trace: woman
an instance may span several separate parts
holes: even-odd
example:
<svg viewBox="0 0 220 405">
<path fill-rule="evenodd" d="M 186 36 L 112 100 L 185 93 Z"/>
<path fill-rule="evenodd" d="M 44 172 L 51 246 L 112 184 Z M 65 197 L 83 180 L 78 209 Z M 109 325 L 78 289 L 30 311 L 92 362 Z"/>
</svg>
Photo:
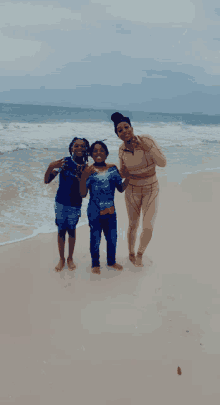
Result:
<svg viewBox="0 0 220 405">
<path fill-rule="evenodd" d="M 103 230 L 107 243 L 107 265 L 117 270 L 122 270 L 123 268 L 120 264 L 116 263 L 117 222 L 114 201 L 115 187 L 120 192 L 124 191 L 128 184 L 128 178 L 122 184 L 122 179 L 115 165 L 105 163 L 106 160 L 109 153 L 106 145 L 102 141 L 98 141 L 93 143 L 90 149 L 90 154 L 95 162 L 91 167 L 86 168 L 81 178 L 80 191 L 83 198 L 87 196 L 88 188 L 90 191 L 90 198 L 87 211 L 90 229 L 90 249 L 92 261 L 92 273 L 100 274 L 99 250 L 101 239 L 101 234 Z"/>
<path fill-rule="evenodd" d="M 60 256 L 60 260 L 55 269 L 58 272 L 62 271 L 65 265 L 65 258 L 64 254 L 65 246 L 65 236 L 67 231 L 69 235 L 69 255 L 67 259 L 67 263 L 69 270 L 74 270 L 76 267 L 73 261 L 73 255 L 75 244 L 76 234 L 75 229 L 81 214 L 82 196 L 81 198 L 79 187 L 81 175 L 87 165 L 89 150 L 89 142 L 85 139 L 75 137 L 70 144 L 69 147 L 70 156 L 51 163 L 46 172 L 44 182 L 48 185 L 60 172 L 59 179 L 59 187 L 55 199 L 55 210 L 56 218 L 55 222 L 58 227 L 58 248 Z"/>
<path fill-rule="evenodd" d="M 158 204 L 158 197 L 159 187 L 155 169 L 156 165 L 162 167 L 166 167 L 166 158 L 155 141 L 150 136 L 135 136 L 131 124 L 130 119 L 117 112 L 111 115 L 111 119 L 114 123 L 115 131 L 117 135 L 123 142 L 119 149 L 120 169 L 121 176 L 124 177 L 127 170 L 129 171 L 129 183 L 125 193 L 125 201 L 129 220 L 128 237 L 129 260 L 137 266 L 143 266 L 142 257 L 152 237 L 153 227 Z M 143 229 L 141 234 L 139 248 L 135 256 L 135 246 L 137 230 L 139 225 L 141 209 L 143 214 Z"/>
</svg>

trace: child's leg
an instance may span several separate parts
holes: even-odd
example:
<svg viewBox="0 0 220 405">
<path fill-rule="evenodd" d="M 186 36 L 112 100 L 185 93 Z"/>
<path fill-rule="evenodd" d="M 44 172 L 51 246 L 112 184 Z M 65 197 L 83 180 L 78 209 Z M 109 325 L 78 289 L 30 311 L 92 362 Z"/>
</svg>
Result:
<svg viewBox="0 0 220 405">
<path fill-rule="evenodd" d="M 66 207 L 63 205 L 56 202 L 55 203 L 55 222 L 58 227 L 58 248 L 60 256 L 60 260 L 58 264 L 55 268 L 56 271 L 61 271 L 63 268 L 65 264 L 64 250 L 65 248 L 65 237 L 67 225 L 66 218 Z"/>
<path fill-rule="evenodd" d="M 64 253 L 65 245 L 65 239 L 66 229 L 64 230 L 59 230 L 58 233 L 58 248 L 60 256 L 61 259 L 65 261 Z"/>
<path fill-rule="evenodd" d="M 65 264 L 64 250 L 65 248 L 65 239 L 66 229 L 64 230 L 58 230 L 58 248 L 60 256 L 60 260 L 58 264 L 55 268 L 56 271 L 62 271 L 63 268 Z"/>
<path fill-rule="evenodd" d="M 69 239 L 69 255 L 67 259 L 67 262 L 69 270 L 74 270 L 76 267 L 74 263 L 73 262 L 73 254 L 75 245 L 76 235 L 76 230 L 74 229 L 68 229 Z"/>
<path fill-rule="evenodd" d="M 68 213 L 67 222 L 68 220 L 68 224 L 69 244 L 69 255 L 67 259 L 67 262 L 69 270 L 74 270 L 76 267 L 74 263 L 72 258 L 74 250 L 76 237 L 76 226 L 78 222 L 81 215 L 81 208 L 75 207 L 68 207 L 67 211 Z"/>
<path fill-rule="evenodd" d="M 108 214 L 101 217 L 101 222 L 103 230 L 107 243 L 107 262 L 108 266 L 110 266 L 114 265 L 116 261 L 115 259 L 116 253 L 117 233 L 117 224 L 116 213 L 112 214 L 113 215 Z"/>
<path fill-rule="evenodd" d="M 100 255 L 99 254 L 99 250 L 101 238 L 101 233 L 102 231 L 100 222 L 99 217 L 95 219 L 91 222 L 90 220 L 90 250 L 92 261 L 92 268 L 96 267 L 100 267 L 100 263 L 99 259 Z"/>
<path fill-rule="evenodd" d="M 117 222 L 116 213 L 112 214 L 108 214 L 104 216 L 103 217 L 101 221 L 102 221 L 102 226 L 107 243 L 107 262 L 108 266 L 112 267 L 118 270 L 122 270 L 123 268 L 122 266 L 116 263 L 116 254 L 117 234 Z"/>
<path fill-rule="evenodd" d="M 68 259 L 71 259 L 72 261 L 72 258 L 74 250 L 76 238 L 76 231 L 75 229 L 71 230 L 73 229 L 68 229 L 69 239 L 69 254 Z"/>
</svg>

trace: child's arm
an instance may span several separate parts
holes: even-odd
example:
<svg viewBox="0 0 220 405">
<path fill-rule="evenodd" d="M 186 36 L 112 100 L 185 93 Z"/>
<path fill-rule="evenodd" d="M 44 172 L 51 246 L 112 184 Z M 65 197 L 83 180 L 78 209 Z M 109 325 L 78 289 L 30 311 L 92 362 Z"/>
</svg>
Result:
<svg viewBox="0 0 220 405">
<path fill-rule="evenodd" d="M 82 198 L 85 198 L 87 196 L 88 190 L 87 186 L 86 185 L 87 180 L 91 174 L 95 172 L 95 170 L 93 166 L 90 166 L 85 168 L 81 176 L 80 183 L 80 194 Z"/>
<path fill-rule="evenodd" d="M 44 181 L 45 184 L 48 184 L 57 176 L 58 172 L 58 171 L 54 169 L 58 169 L 63 167 L 65 162 L 65 158 L 64 158 L 57 161 L 52 162 L 48 167 L 47 171 L 45 172 Z"/>
<path fill-rule="evenodd" d="M 124 192 L 124 191 L 127 187 L 129 183 L 129 178 L 127 177 L 122 184 L 118 185 L 116 185 L 117 190 L 121 193 Z"/>
<path fill-rule="evenodd" d="M 127 170 L 125 165 L 122 159 L 120 159 L 120 171 L 119 171 L 122 178 L 125 178 L 127 173 Z"/>
<path fill-rule="evenodd" d="M 85 198 L 88 192 L 88 190 L 86 186 L 86 182 L 89 176 L 88 177 L 88 173 L 86 169 L 85 169 L 82 174 L 80 180 L 80 194 L 82 198 Z"/>
</svg>

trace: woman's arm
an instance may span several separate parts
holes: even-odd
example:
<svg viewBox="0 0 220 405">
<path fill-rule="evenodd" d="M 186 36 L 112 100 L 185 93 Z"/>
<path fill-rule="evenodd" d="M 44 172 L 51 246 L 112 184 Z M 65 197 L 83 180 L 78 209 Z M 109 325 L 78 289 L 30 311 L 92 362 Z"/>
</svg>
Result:
<svg viewBox="0 0 220 405">
<path fill-rule="evenodd" d="M 142 140 L 145 147 L 146 152 L 149 153 L 150 156 L 153 160 L 156 165 L 160 167 L 165 167 L 167 163 L 165 155 L 164 155 L 159 146 L 154 139 L 153 139 L 148 135 L 144 136 L 141 136 L 141 140 Z"/>
</svg>

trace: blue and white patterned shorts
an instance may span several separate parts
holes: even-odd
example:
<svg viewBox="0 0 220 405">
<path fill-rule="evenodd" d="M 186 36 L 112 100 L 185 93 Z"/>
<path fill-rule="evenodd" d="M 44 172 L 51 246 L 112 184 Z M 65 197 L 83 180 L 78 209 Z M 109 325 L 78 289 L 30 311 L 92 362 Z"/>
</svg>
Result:
<svg viewBox="0 0 220 405">
<path fill-rule="evenodd" d="M 55 202 L 55 222 L 58 227 L 59 231 L 67 229 L 73 230 L 75 229 L 80 217 L 81 217 L 81 207 L 78 207 L 66 206 L 57 202 Z"/>
</svg>

